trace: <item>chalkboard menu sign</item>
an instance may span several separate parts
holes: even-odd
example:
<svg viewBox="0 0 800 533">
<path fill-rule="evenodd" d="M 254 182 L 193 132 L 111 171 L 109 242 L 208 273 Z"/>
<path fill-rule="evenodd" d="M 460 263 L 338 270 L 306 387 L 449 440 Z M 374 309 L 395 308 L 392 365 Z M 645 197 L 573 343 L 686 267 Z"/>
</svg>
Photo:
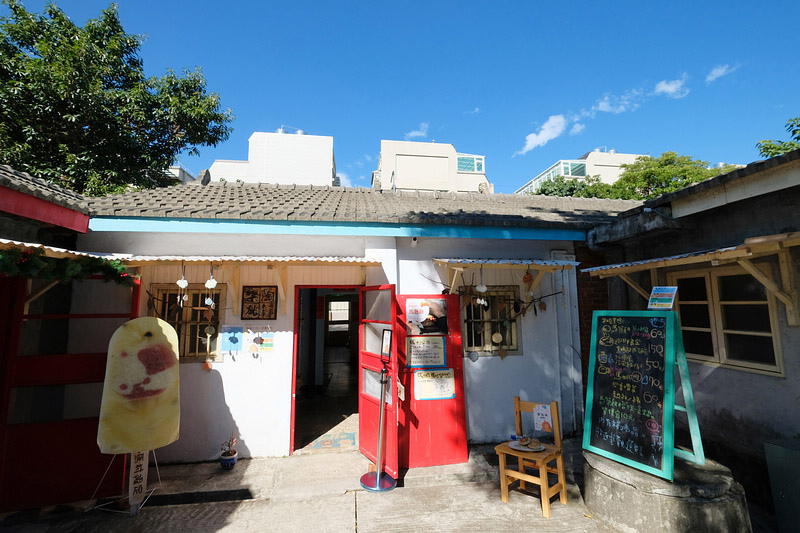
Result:
<svg viewBox="0 0 800 533">
<path fill-rule="evenodd" d="M 673 311 L 595 311 L 593 318 L 583 448 L 649 473 L 671 480 L 673 476 L 674 458 L 674 423 L 675 396 L 674 379 L 676 326 L 680 340 L 680 328 Z"/>
</svg>

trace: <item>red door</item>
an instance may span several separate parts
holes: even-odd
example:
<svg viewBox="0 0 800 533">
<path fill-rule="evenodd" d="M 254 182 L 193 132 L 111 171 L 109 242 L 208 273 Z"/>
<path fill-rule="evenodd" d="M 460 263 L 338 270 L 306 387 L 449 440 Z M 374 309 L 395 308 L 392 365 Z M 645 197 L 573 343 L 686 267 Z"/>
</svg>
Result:
<svg viewBox="0 0 800 533">
<path fill-rule="evenodd" d="M 0 511 L 63 503 L 121 494 L 124 490 L 125 457 L 101 454 L 96 443 L 100 399 L 105 373 L 106 353 L 88 353 L 80 348 L 89 342 L 78 335 L 69 335 L 74 327 L 92 331 L 98 340 L 93 345 L 108 341 L 117 325 L 137 315 L 139 284 L 132 289 L 115 286 L 119 313 L 74 313 L 69 293 L 61 295 L 70 286 L 61 284 L 29 294 L 27 279 L 0 277 L 0 335 L 4 341 L 0 345 Z M 103 291 L 92 284 L 106 285 L 102 280 L 88 280 L 75 284 L 75 291 Z"/>
<path fill-rule="evenodd" d="M 463 375 L 459 295 L 398 295 L 401 322 L 405 325 L 400 330 L 397 340 L 401 380 L 404 390 L 404 400 L 400 400 L 399 426 L 400 468 L 409 468 L 462 463 L 468 461 Z"/>
<path fill-rule="evenodd" d="M 359 398 L 358 402 L 359 420 L 359 451 L 374 463 L 377 463 L 380 409 L 381 372 L 385 365 L 388 371 L 388 382 L 385 396 L 382 459 L 384 472 L 397 479 L 398 475 L 398 435 L 397 430 L 398 410 L 397 383 L 398 367 L 396 335 L 398 315 L 394 284 L 360 288 L 359 308 Z M 383 348 L 383 343 L 391 338 L 387 351 Z M 377 465 L 379 472 L 382 465 Z"/>
</svg>

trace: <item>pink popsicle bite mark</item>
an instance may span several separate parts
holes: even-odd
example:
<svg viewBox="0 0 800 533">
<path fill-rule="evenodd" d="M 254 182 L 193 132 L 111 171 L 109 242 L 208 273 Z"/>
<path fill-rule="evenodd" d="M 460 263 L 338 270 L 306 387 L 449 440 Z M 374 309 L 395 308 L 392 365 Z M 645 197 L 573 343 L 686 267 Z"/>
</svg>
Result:
<svg viewBox="0 0 800 533">
<path fill-rule="evenodd" d="M 127 390 L 128 386 L 127 384 L 121 384 L 119 387 L 122 391 Z"/>
<path fill-rule="evenodd" d="M 162 344 L 158 344 L 143 349 L 138 352 L 137 356 L 140 361 L 145 367 L 147 375 L 153 375 L 165 370 L 175 365 L 176 361 L 171 349 L 168 345 Z"/>
</svg>

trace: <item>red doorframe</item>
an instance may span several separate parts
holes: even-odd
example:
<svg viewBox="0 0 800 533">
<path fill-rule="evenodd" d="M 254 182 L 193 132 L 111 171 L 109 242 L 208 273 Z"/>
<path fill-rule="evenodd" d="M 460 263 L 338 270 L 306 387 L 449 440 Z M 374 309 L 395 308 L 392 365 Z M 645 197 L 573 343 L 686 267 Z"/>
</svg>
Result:
<svg viewBox="0 0 800 533">
<path fill-rule="evenodd" d="M 140 287 L 138 279 L 132 289 L 129 313 L 111 314 L 64 314 L 42 315 L 24 314 L 27 291 L 27 278 L 0 278 L 0 288 L 10 297 L 10 302 L 0 306 L 0 330 L 8 341 L 0 349 L 0 369 L 2 376 L 0 383 L 0 510 L 11 510 L 26 507 L 65 503 L 85 499 L 91 496 L 113 457 L 99 453 L 96 443 L 98 417 L 9 425 L 9 412 L 12 388 L 19 387 L 77 384 L 103 382 L 107 355 L 103 353 L 19 356 L 22 326 L 25 319 L 112 318 L 134 318 L 138 316 Z M 107 476 L 97 496 L 124 494 L 125 462 L 123 458 Z M 98 275 L 89 279 L 102 279 Z"/>
<path fill-rule="evenodd" d="M 297 390 L 297 377 L 299 330 L 299 311 L 300 291 L 304 289 L 321 289 L 344 290 L 356 291 L 355 295 L 362 285 L 295 285 L 294 308 L 293 347 L 292 372 L 292 379 L 290 409 L 290 431 L 289 454 L 292 455 L 295 450 L 294 446 L 295 438 L 295 406 Z"/>
</svg>

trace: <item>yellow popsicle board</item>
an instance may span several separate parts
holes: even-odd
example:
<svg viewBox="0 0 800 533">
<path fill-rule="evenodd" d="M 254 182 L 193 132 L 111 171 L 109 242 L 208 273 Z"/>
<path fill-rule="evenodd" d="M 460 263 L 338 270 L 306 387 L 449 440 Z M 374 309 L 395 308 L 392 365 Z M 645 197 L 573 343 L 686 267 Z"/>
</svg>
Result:
<svg viewBox="0 0 800 533">
<path fill-rule="evenodd" d="M 180 416 L 178 337 L 173 327 L 163 320 L 153 317 L 141 317 L 129 321 L 118 328 L 110 339 L 97 440 L 101 452 L 111 454 L 128 453 L 154 449 L 168 445 L 178 439 Z"/>
</svg>

